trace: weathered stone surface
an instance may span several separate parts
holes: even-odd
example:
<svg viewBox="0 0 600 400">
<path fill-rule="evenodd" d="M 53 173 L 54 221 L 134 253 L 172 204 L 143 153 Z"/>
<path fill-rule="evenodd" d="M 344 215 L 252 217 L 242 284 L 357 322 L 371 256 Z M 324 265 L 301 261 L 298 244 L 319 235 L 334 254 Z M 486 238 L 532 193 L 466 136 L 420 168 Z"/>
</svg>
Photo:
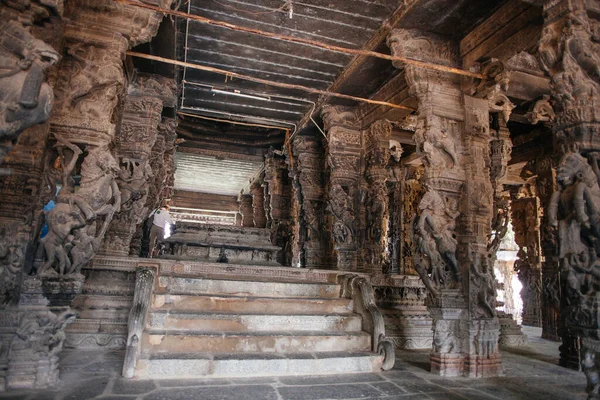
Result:
<svg viewBox="0 0 600 400">
<path fill-rule="evenodd" d="M 212 262 L 244 264 L 277 265 L 277 252 L 282 249 L 272 245 L 270 237 L 271 232 L 263 228 L 250 228 L 231 226 L 207 225 L 179 223 L 177 232 L 164 241 L 171 246 L 170 252 L 163 257 L 168 258 L 195 260 L 204 260 Z"/>
</svg>

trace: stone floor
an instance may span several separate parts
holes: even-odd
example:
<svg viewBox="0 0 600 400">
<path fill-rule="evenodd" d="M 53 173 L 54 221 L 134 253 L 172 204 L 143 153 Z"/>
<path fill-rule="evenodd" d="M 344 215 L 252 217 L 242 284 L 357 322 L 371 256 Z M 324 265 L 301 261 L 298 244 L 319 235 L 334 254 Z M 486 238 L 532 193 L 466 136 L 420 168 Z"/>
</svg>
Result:
<svg viewBox="0 0 600 400">
<path fill-rule="evenodd" d="M 259 400 L 371 399 L 545 399 L 585 399 L 585 379 L 582 373 L 558 367 L 558 343 L 547 341 L 540 338 L 541 330 L 536 328 L 524 328 L 530 338 L 531 347 L 503 352 L 504 376 L 490 379 L 440 378 L 428 373 L 428 352 L 405 351 L 398 354 L 395 368 L 390 371 L 374 374 L 339 375 L 312 377 L 284 377 L 274 378 L 182 380 L 126 380 L 119 377 L 124 352 L 64 351 L 61 372 L 62 383 L 55 390 L 15 391 L 0 393 L 1 399 L 43 400 L 118 399 L 127 400 L 182 400 L 191 399 L 214 400 L 242 399 Z"/>
</svg>

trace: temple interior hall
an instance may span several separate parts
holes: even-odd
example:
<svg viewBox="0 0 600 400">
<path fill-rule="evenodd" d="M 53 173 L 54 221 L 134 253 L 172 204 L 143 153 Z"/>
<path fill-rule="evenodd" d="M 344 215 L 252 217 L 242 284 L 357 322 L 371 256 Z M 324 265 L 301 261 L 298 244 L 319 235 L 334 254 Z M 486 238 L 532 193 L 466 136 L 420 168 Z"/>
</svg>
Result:
<svg viewBox="0 0 600 400">
<path fill-rule="evenodd" d="M 289 400 L 372 399 L 600 399 L 600 0 L 0 0 L 0 399 L 101 400 L 257 399 Z"/>
</svg>

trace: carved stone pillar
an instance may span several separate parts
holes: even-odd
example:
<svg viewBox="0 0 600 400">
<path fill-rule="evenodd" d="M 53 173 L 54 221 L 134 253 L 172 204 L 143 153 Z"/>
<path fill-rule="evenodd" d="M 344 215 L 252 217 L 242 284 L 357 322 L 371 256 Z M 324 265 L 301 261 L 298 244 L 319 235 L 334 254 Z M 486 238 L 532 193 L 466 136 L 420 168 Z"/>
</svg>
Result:
<svg viewBox="0 0 600 400">
<path fill-rule="evenodd" d="M 542 337 L 549 340 L 561 341 L 560 324 L 561 291 L 560 284 L 560 268 L 558 248 L 558 235 L 557 228 L 548 223 L 547 210 L 553 193 L 556 189 L 555 179 L 556 175 L 555 169 L 556 165 L 552 157 L 535 160 L 534 171 L 536 178 L 536 189 L 540 207 L 540 242 L 542 258 L 541 270 L 542 278 L 541 306 L 542 312 Z"/>
<path fill-rule="evenodd" d="M 266 228 L 265 204 L 264 206 L 265 198 L 265 194 L 262 182 L 262 177 L 261 177 L 253 181 L 250 187 L 250 192 L 252 197 L 253 219 L 254 223 L 254 227 L 259 228 Z"/>
<path fill-rule="evenodd" d="M 415 268 L 430 291 L 427 304 L 434 320 L 434 341 L 431 362 L 431 371 L 448 376 L 465 375 L 473 377 L 494 376 L 501 373 L 501 359 L 498 347 L 500 325 L 495 310 L 495 290 L 496 284 L 488 251 L 488 240 L 493 212 L 493 189 L 490 181 L 489 162 L 489 101 L 464 95 L 459 77 L 450 74 L 397 63 L 396 67 L 404 67 L 411 95 L 415 95 L 419 103 L 417 128 L 414 138 L 418 153 L 423 156 L 425 193 L 419 205 L 419 215 L 415 224 L 416 251 Z M 457 44 L 435 35 L 412 30 L 394 30 L 387 40 L 394 55 L 445 65 L 459 66 Z"/>
<path fill-rule="evenodd" d="M 239 207 L 239 211 L 242 217 L 242 227 L 254 227 L 254 220 L 253 203 L 252 205 L 253 200 L 252 195 L 246 194 L 242 194 L 238 197 Z"/>
<path fill-rule="evenodd" d="M 150 163 L 150 156 L 158 134 L 158 126 L 161 120 L 163 106 L 174 107 L 176 98 L 176 85 L 174 81 L 158 76 L 140 75 L 130 84 L 123 108 L 123 114 L 119 131 L 116 142 L 116 150 L 121 168 L 117 181 L 121 194 L 121 211 L 115 215 L 107 232 L 103 246 L 102 253 L 112 255 L 125 256 L 129 255 L 131 242 L 139 224 L 144 221 L 152 210 L 146 208 L 149 186 L 152 181 L 153 173 Z"/>
<path fill-rule="evenodd" d="M 357 217 L 359 209 L 359 195 L 361 147 L 361 133 L 358 120 L 355 111 L 349 108 L 336 106 L 324 106 L 323 111 L 323 119 L 328 140 L 327 153 L 327 162 L 330 169 L 330 175 L 328 199 L 328 210 L 333 216 L 333 225 L 332 232 L 335 252 L 337 253 L 337 266 L 338 270 L 356 271 L 358 267 L 358 252 Z"/>
<path fill-rule="evenodd" d="M 386 169 L 390 156 L 389 145 L 392 127 L 390 122 L 382 120 L 374 123 L 366 133 L 365 150 L 366 169 L 365 174 L 368 183 L 367 198 L 365 204 L 366 211 L 365 228 L 366 232 L 363 250 L 363 271 L 381 275 L 385 254 L 385 240 L 387 233 L 389 217 L 388 196 L 386 183 L 390 174 Z"/>
<path fill-rule="evenodd" d="M 542 306 L 541 302 L 542 280 L 540 240 L 539 232 L 540 228 L 539 211 L 539 200 L 535 197 L 524 197 L 512 200 L 511 207 L 513 228 L 515 233 L 515 241 L 520 247 L 514 267 L 523 286 L 521 293 L 523 304 L 523 325 L 542 327 Z"/>
<path fill-rule="evenodd" d="M 51 273 L 51 267 L 60 275 L 78 275 L 80 268 L 90 260 L 99 248 L 113 216 L 121 207 L 121 197 L 116 178 L 122 171 L 109 146 L 115 140 L 115 127 L 121 111 L 117 108 L 125 86 L 124 63 L 125 52 L 128 48 L 150 40 L 156 33 L 163 15 L 136 7 L 121 5 L 111 1 L 75 0 L 69 3 L 67 15 L 69 19 L 64 31 L 65 55 L 59 66 L 58 78 L 55 89 L 56 103 L 50 123 L 58 154 L 54 170 L 47 171 L 50 176 L 55 175 L 61 178 L 62 188 L 56 199 L 57 205 L 47 215 L 49 233 L 42 239 L 37 254 L 37 273 L 42 275 Z M 81 175 L 80 188 L 76 190 L 73 175 Z M 165 6 L 170 5 L 171 0 L 161 2 Z M 78 159 L 83 156 L 83 162 L 79 164 Z"/>
<path fill-rule="evenodd" d="M 413 237 L 413 227 L 419 208 L 419 204 L 425 192 L 422 182 L 423 167 L 406 166 L 402 172 L 403 180 L 397 189 L 398 193 L 396 202 L 399 207 L 400 220 L 399 258 L 399 274 L 417 275 L 414 265 L 414 258 L 417 247 Z"/>
<path fill-rule="evenodd" d="M 267 193 L 268 205 L 265 202 L 265 210 L 269 212 L 268 216 L 268 220 L 270 220 L 271 240 L 273 244 L 282 248 L 281 254 L 278 260 L 281 264 L 287 266 L 292 265 L 292 244 L 295 238 L 291 229 L 290 219 L 291 211 L 291 186 L 288 177 L 288 171 L 287 166 L 283 157 L 276 154 L 270 150 L 265 159 L 265 189 Z"/>
<path fill-rule="evenodd" d="M 148 189 L 146 203 L 144 209 L 150 212 L 158 208 L 172 197 L 175 171 L 175 156 L 177 141 L 177 120 L 170 118 L 162 118 L 162 120 L 158 125 L 156 138 L 150 154 L 149 163 L 152 174 L 151 180 Z M 149 226 L 140 226 L 132 239 L 130 254 L 135 256 L 148 254 L 149 248 Z"/>
<path fill-rule="evenodd" d="M 597 311 L 600 306 L 598 269 L 600 252 L 596 243 L 600 237 L 600 227 L 598 223 L 600 200 L 598 153 L 600 149 L 600 76 L 597 69 L 600 64 L 600 47 L 597 42 L 597 33 L 600 26 L 600 21 L 593 8 L 597 3 L 583 0 L 557 0 L 544 2 L 544 28 L 539 44 L 539 58 L 541 66 L 551 79 L 551 87 L 556 116 L 553 128 L 555 148 L 565 151 L 556 171 L 557 190 L 552 196 L 547 211 L 550 226 L 558 226 L 561 293 L 561 316 L 564 326 L 562 330 L 561 365 L 576 368 L 581 364 L 587 376 L 589 398 L 600 398 L 600 384 L 597 373 L 600 363 L 600 319 Z"/>
<path fill-rule="evenodd" d="M 56 49 L 60 49 L 63 24 L 62 16 L 63 12 L 62 2 L 43 2 L 33 1 L 0 2 L 0 68 L 2 72 L 0 79 L 0 190 L 2 194 L 0 201 L 0 278 L 0 309 L 9 304 L 16 304 L 19 299 L 19 292 L 26 256 L 39 234 L 43 217 L 40 202 L 44 163 L 44 153 L 50 128 L 45 122 L 49 116 L 54 102 L 53 88 L 54 84 L 53 67 L 60 57 Z M 8 349 L 7 343 L 0 343 L 1 347 Z M 10 325 L 0 321 L 6 328 Z"/>
<path fill-rule="evenodd" d="M 328 268 L 330 264 L 330 250 L 329 242 L 330 238 L 329 225 L 325 217 L 325 209 L 323 183 L 324 162 L 323 153 L 323 147 L 320 141 L 313 137 L 296 135 L 292 141 L 294 160 L 296 194 L 299 198 L 300 212 L 302 223 L 299 228 L 300 260 L 301 266 L 308 268 Z"/>
</svg>

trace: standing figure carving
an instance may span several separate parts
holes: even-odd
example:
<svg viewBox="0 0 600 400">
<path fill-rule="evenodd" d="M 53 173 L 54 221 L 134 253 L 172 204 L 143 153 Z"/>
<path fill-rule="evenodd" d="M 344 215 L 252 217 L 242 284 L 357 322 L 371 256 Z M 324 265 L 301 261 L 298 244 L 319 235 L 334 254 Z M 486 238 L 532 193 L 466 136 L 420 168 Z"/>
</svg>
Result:
<svg viewBox="0 0 600 400">
<path fill-rule="evenodd" d="M 432 294 L 442 287 L 450 287 L 452 282 L 461 282 L 461 275 L 456 257 L 457 242 L 454 232 L 456 219 L 460 213 L 450 209 L 438 191 L 425 184 L 426 191 L 419 205 L 421 213 L 414 227 L 414 232 L 417 249 L 415 256 L 415 268 Z"/>
<path fill-rule="evenodd" d="M 337 245 L 348 245 L 354 243 L 354 209 L 351 198 L 339 184 L 334 184 L 331 188 L 329 193 L 330 197 L 328 207 L 329 211 L 336 217 L 333 228 L 333 236 Z"/>
</svg>

